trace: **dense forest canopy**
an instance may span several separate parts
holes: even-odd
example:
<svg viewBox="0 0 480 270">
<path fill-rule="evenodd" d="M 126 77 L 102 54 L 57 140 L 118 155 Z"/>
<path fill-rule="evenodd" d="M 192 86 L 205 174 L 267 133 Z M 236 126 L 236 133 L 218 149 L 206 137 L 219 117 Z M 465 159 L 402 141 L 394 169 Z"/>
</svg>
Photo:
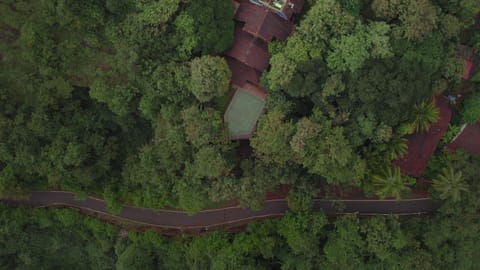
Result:
<svg viewBox="0 0 480 270">
<path fill-rule="evenodd" d="M 266 111 L 258 122 L 255 134 L 248 143 L 233 141 L 222 116 L 233 90 L 230 81 L 232 74 L 223 54 L 234 42 L 234 4 L 228 0 L 1 0 L 0 4 L 0 198 L 25 196 L 32 190 L 65 190 L 75 192 L 80 199 L 90 195 L 104 197 L 111 212 L 118 212 L 124 203 L 155 208 L 170 206 L 193 212 L 235 200 L 243 207 L 261 209 L 266 192 L 274 191 L 281 185 L 289 185 L 288 203 L 291 209 L 284 218 L 252 223 L 241 233 L 214 232 L 201 237 L 163 237 L 154 231 L 140 232 L 102 222 L 67 209 L 9 208 L 0 203 L 0 269 L 422 269 L 477 269 L 479 264 L 480 159 L 461 151 L 446 151 L 445 146 L 458 134 L 465 123 L 473 125 L 480 120 L 480 65 L 476 62 L 471 75 L 466 79 L 464 61 L 457 56 L 460 45 L 480 53 L 480 0 L 307 0 L 301 16 L 295 18 L 296 30 L 285 42 L 276 40 L 269 44 L 270 66 L 262 75 L 262 85 L 268 92 Z M 451 96 L 454 118 L 423 175 L 430 183 L 429 196 L 444 203 L 437 213 L 425 217 L 403 218 L 393 216 L 359 217 L 353 214 L 330 219 L 320 211 L 311 212 L 312 200 L 332 186 L 343 191 L 360 190 L 367 196 L 401 198 L 408 195 L 416 179 L 404 175 L 392 162 L 408 153 L 406 135 L 427 130 L 440 117 L 433 96 Z"/>
<path fill-rule="evenodd" d="M 6 0 L 0 3 L 0 103 L 0 196 L 22 195 L 33 189 L 60 189 L 102 196 L 113 206 L 126 202 L 149 207 L 177 206 L 194 212 L 215 203 L 238 199 L 246 207 L 260 208 L 265 192 L 274 190 L 279 184 L 290 184 L 292 205 L 301 204 L 323 185 L 357 186 L 375 193 L 375 178 L 385 170 L 395 174 L 389 163 L 406 153 L 406 134 L 425 129 L 436 120 L 431 103 L 432 95 L 457 94 L 466 88 L 477 93 L 469 95 L 457 124 L 478 120 L 478 81 L 462 82 L 463 62 L 456 57 L 456 47 L 461 44 L 480 51 L 480 31 L 475 24 L 480 5 L 476 0 L 451 1 L 435 0 L 311 0 L 307 2 L 294 34 L 285 42 L 275 41 L 270 44 L 271 66 L 263 75 L 262 84 L 269 91 L 266 114 L 261 118 L 251 144 L 254 153 L 247 158 L 238 156 L 239 143 L 229 139 L 229 130 L 223 122 L 223 112 L 231 90 L 229 84 L 231 73 L 221 53 L 232 45 L 234 32 L 234 6 L 231 1 L 156 0 L 82 1 L 65 0 L 21 1 Z"/>
</svg>

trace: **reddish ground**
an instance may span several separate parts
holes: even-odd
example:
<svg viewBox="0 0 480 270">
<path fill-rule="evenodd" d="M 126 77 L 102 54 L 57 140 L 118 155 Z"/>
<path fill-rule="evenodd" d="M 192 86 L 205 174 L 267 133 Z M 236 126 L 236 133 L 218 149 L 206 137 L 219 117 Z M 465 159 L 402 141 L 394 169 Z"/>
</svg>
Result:
<svg viewBox="0 0 480 270">
<path fill-rule="evenodd" d="M 460 135 L 451 143 L 447 147 L 448 149 L 455 150 L 459 148 L 465 149 L 468 152 L 475 155 L 480 155 L 480 122 L 475 125 L 468 125 Z"/>
</svg>

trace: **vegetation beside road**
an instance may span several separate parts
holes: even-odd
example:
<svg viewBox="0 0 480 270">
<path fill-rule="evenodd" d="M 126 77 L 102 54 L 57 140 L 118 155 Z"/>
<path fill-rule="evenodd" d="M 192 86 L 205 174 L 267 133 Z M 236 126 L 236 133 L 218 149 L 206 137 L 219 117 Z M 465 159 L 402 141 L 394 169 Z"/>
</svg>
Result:
<svg viewBox="0 0 480 270">
<path fill-rule="evenodd" d="M 6 208 L 0 205 L 0 269 L 32 268 L 40 266 L 48 268 L 93 269 L 261 269 L 386 269 L 475 269 L 479 262 L 480 220 L 478 216 L 480 209 L 480 182 L 478 178 L 480 163 L 477 159 L 475 172 L 465 168 L 460 170 L 469 182 L 469 193 L 465 193 L 459 201 L 448 199 L 438 214 L 424 217 L 404 218 L 382 216 L 363 218 L 352 215 L 329 219 L 321 212 L 290 212 L 283 218 L 250 223 L 244 232 L 233 234 L 217 232 L 195 237 L 180 236 L 164 237 L 154 231 L 131 231 L 84 216 L 73 210 L 55 209 Z"/>
<path fill-rule="evenodd" d="M 198 238 L 164 238 L 153 232 L 131 232 L 126 237 L 120 228 L 83 217 L 70 210 L 16 209 L 0 208 L 0 269 L 58 268 L 105 269 L 237 269 L 475 269 L 479 264 L 479 159 L 460 152 L 444 151 L 443 147 L 465 122 L 474 123 L 479 120 L 480 81 L 477 73 L 469 80 L 462 80 L 465 63 L 456 56 L 459 44 L 480 52 L 480 31 L 474 19 L 480 12 L 479 0 L 308 0 L 295 32 L 286 42 L 275 41 L 268 47 L 271 55 L 270 67 L 262 76 L 262 84 L 268 90 L 267 111 L 258 122 L 257 130 L 248 147 L 230 140 L 228 128 L 223 122 L 224 99 L 229 96 L 231 74 L 221 53 L 232 45 L 234 30 L 234 7 L 231 0 L 5 0 L 0 2 L 0 197 L 22 196 L 33 190 L 59 189 L 75 192 L 80 197 L 95 195 L 106 199 L 110 210 L 117 211 L 124 203 L 153 208 L 171 206 L 194 212 L 215 204 L 236 200 L 244 207 L 261 208 L 266 193 L 284 185 L 290 186 L 288 201 L 292 212 L 282 219 L 255 223 L 239 234 L 216 233 Z M 407 220 L 382 217 L 362 218 L 347 216 L 329 220 L 321 213 L 310 212 L 313 199 L 327 187 L 339 190 L 357 189 L 372 197 L 403 198 L 411 192 L 415 179 L 404 176 L 390 164 L 407 153 L 407 135 L 428 129 L 439 117 L 431 98 L 438 95 L 462 96 L 450 129 L 422 177 L 432 180 L 430 195 L 445 204 L 436 216 Z"/>
</svg>

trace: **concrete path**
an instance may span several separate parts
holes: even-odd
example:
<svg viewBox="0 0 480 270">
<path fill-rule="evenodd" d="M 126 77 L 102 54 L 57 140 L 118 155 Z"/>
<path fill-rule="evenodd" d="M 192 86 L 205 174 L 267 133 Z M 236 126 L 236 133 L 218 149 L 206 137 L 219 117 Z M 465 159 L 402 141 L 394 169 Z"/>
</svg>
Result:
<svg viewBox="0 0 480 270">
<path fill-rule="evenodd" d="M 235 206 L 217 209 L 204 210 L 190 217 L 186 212 L 177 210 L 150 209 L 128 206 L 124 206 L 122 212 L 116 216 L 107 212 L 104 201 L 91 197 L 84 201 L 78 201 L 74 199 L 74 194 L 69 192 L 42 191 L 40 192 L 33 192 L 28 200 L 1 200 L 8 205 L 12 207 L 23 205 L 42 207 L 64 206 L 81 209 L 97 213 L 125 221 L 129 221 L 146 226 L 170 229 L 179 229 L 183 230 L 205 228 L 245 222 L 256 219 L 281 216 L 287 211 L 288 205 L 286 199 L 271 200 L 265 201 L 264 207 L 258 211 L 253 211 Z M 338 215 L 350 213 L 357 213 L 361 215 L 387 215 L 391 214 L 404 215 L 419 215 L 434 212 L 439 208 L 440 204 L 427 198 L 399 200 L 315 200 L 314 210 L 322 210 L 328 215 Z"/>
</svg>

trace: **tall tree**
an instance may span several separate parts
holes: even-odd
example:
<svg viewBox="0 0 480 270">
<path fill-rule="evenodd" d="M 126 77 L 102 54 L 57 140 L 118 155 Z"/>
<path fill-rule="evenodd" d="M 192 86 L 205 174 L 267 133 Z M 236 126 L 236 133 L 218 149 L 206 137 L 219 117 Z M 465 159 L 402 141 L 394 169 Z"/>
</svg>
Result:
<svg viewBox="0 0 480 270">
<path fill-rule="evenodd" d="M 267 163 L 275 163 L 280 165 L 284 165 L 292 159 L 289 143 L 295 128 L 293 124 L 289 121 L 285 121 L 281 112 L 277 111 L 273 111 L 266 114 L 260 118 L 255 136 L 251 140 L 251 144 L 257 156 Z"/>
<path fill-rule="evenodd" d="M 463 121 L 470 124 L 474 124 L 478 121 L 480 120 L 480 92 L 478 91 L 466 97 L 466 99 L 464 103 L 462 112 L 461 116 Z"/>
<path fill-rule="evenodd" d="M 410 177 L 402 177 L 399 167 L 389 167 L 383 175 L 374 175 L 372 178 L 372 182 L 375 189 L 375 192 L 380 198 L 393 197 L 397 200 L 401 198 L 402 194 L 410 190 L 409 186 L 413 185 L 415 183 L 415 179 Z"/>
<path fill-rule="evenodd" d="M 209 56 L 205 56 L 193 59 L 191 63 L 191 83 L 190 87 L 192 92 L 199 101 L 204 102 L 209 102 L 212 98 L 225 95 L 228 91 L 230 82 L 231 72 L 224 58 Z"/>
<path fill-rule="evenodd" d="M 420 132 L 424 132 L 428 130 L 431 126 L 431 125 L 435 123 L 439 120 L 440 112 L 439 108 L 435 106 L 435 101 L 431 100 L 430 102 L 424 102 L 415 105 L 412 112 L 413 118 L 412 127 L 413 125 L 413 130 Z"/>
<path fill-rule="evenodd" d="M 433 183 L 432 185 L 435 191 L 438 192 L 439 196 L 442 200 L 450 199 L 457 203 L 461 198 L 461 194 L 468 191 L 468 185 L 463 177 L 462 172 L 457 172 L 451 167 L 444 169 L 440 175 L 433 179 Z"/>
</svg>

